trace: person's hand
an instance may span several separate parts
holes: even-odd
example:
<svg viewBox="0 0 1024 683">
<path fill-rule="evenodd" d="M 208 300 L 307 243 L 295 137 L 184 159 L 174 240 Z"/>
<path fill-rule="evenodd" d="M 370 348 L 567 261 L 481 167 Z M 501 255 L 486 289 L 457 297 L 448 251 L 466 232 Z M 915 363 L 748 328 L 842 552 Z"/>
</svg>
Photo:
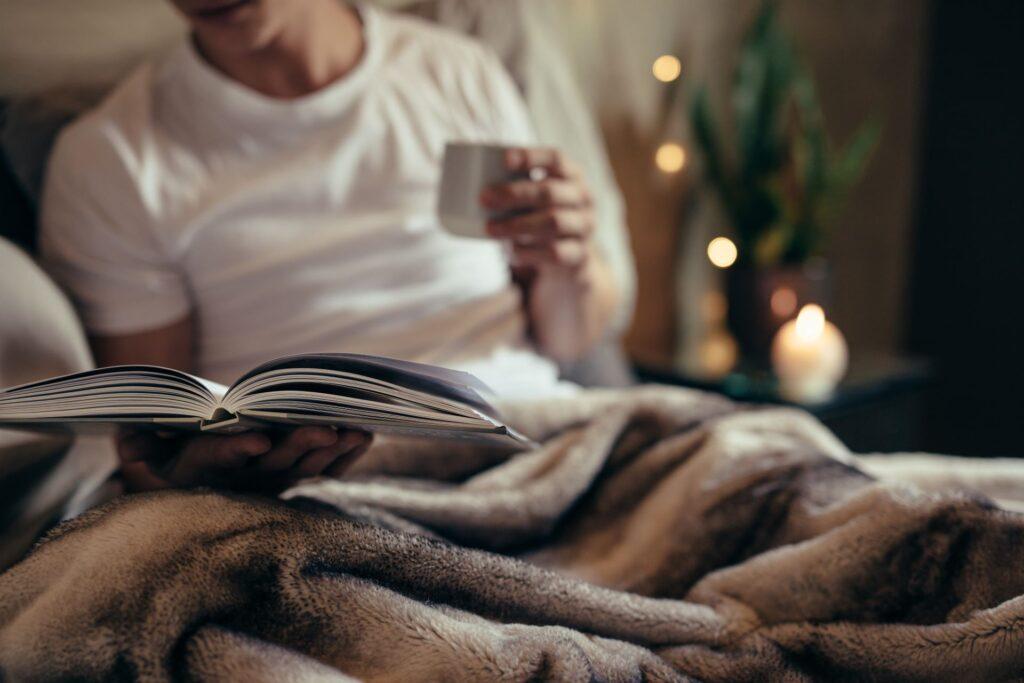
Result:
<svg viewBox="0 0 1024 683">
<path fill-rule="evenodd" d="M 619 297 L 614 275 L 593 240 L 596 220 L 592 197 L 580 169 L 555 149 L 535 148 L 509 148 L 505 154 L 505 165 L 515 179 L 486 188 L 481 193 L 480 204 L 496 216 L 486 224 L 489 236 L 508 240 L 512 247 L 511 275 L 524 291 L 524 309 L 528 316 L 531 336 L 541 353 L 561 362 L 576 361 L 605 335 Z"/>
<path fill-rule="evenodd" d="M 488 221 L 487 230 L 491 237 L 509 239 L 513 249 L 513 265 L 520 268 L 544 269 L 554 267 L 576 271 L 587 262 L 591 254 L 591 242 L 595 221 L 591 194 L 579 168 L 554 148 L 509 148 L 505 154 L 505 164 L 510 173 L 523 178 L 490 186 L 482 191 L 480 198 L 481 205 L 491 212 L 503 216 Z"/>
<path fill-rule="evenodd" d="M 248 432 L 234 435 L 194 434 L 170 434 L 147 431 L 124 432 L 117 438 L 117 450 L 126 487 L 132 492 L 166 488 L 185 488 L 204 485 L 244 490 L 278 491 L 300 479 L 319 475 L 340 476 L 369 446 L 373 435 L 353 430 L 336 430 L 330 427 L 306 426 L 280 433 L 274 437 L 260 432 Z"/>
</svg>

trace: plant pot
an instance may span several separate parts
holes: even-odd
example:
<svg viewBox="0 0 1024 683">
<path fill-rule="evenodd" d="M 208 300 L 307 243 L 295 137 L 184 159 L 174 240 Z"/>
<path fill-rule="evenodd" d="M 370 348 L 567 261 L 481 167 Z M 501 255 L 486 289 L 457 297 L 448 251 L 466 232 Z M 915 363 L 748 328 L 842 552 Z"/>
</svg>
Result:
<svg viewBox="0 0 1024 683">
<path fill-rule="evenodd" d="M 817 259 L 801 265 L 758 268 L 738 263 L 726 272 L 727 321 L 728 326 L 738 345 L 741 361 L 745 366 L 766 369 L 770 366 L 770 351 L 772 340 L 782 324 L 796 316 L 802 305 L 815 303 L 828 310 L 831 304 L 831 273 L 825 261 Z"/>
</svg>

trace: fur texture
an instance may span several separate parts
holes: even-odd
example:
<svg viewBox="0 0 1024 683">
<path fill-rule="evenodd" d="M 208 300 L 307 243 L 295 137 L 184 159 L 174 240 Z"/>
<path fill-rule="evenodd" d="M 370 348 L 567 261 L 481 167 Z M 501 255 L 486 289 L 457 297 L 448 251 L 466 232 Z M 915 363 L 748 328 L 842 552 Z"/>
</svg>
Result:
<svg viewBox="0 0 1024 683">
<path fill-rule="evenodd" d="M 124 497 L 61 526 L 0 579 L 0 679 L 329 681 L 502 680 L 710 681 L 851 679 L 992 681 L 1024 678 L 1024 517 L 1002 510 L 978 494 L 926 492 L 892 478 L 877 481 L 821 426 L 802 412 L 782 409 L 740 410 L 715 397 L 665 387 L 506 407 L 510 421 L 545 444 L 539 450 L 508 457 L 478 448 L 413 442 L 379 444 L 348 481 L 309 481 L 287 492 L 285 502 L 198 491 Z M 1000 481 L 1001 491 L 1020 492 L 1021 469 Z"/>
</svg>

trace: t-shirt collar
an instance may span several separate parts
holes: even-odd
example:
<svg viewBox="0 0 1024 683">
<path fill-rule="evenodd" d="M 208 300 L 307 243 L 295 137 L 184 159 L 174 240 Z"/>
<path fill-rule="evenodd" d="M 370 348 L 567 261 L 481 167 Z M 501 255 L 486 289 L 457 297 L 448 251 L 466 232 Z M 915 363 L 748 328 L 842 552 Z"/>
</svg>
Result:
<svg viewBox="0 0 1024 683">
<path fill-rule="evenodd" d="M 312 93 L 291 99 L 281 99 L 268 96 L 230 78 L 206 62 L 198 52 L 191 38 L 183 42 L 171 62 L 179 66 L 189 87 L 195 88 L 205 104 L 221 111 L 220 115 L 235 118 L 240 121 L 265 121 L 276 124 L 313 125 L 335 118 L 363 91 L 378 63 L 383 49 L 379 13 L 375 8 L 359 3 L 353 6 L 359 14 L 363 28 L 364 48 L 359 61 L 345 76 Z"/>
</svg>

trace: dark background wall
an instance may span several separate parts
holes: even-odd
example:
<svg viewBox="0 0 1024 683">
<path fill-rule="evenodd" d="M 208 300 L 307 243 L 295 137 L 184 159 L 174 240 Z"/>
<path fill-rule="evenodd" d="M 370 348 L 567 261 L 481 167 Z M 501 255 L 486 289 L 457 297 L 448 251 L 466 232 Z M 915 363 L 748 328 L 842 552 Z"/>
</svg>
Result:
<svg viewBox="0 0 1024 683">
<path fill-rule="evenodd" d="M 1024 455 L 1024 96 L 1024 3 L 1020 0 L 932 0 L 926 105 L 924 112 L 919 203 L 909 293 L 910 301 L 909 350 L 932 359 L 935 377 L 928 405 L 925 448 L 936 451 L 980 455 Z"/>
</svg>

